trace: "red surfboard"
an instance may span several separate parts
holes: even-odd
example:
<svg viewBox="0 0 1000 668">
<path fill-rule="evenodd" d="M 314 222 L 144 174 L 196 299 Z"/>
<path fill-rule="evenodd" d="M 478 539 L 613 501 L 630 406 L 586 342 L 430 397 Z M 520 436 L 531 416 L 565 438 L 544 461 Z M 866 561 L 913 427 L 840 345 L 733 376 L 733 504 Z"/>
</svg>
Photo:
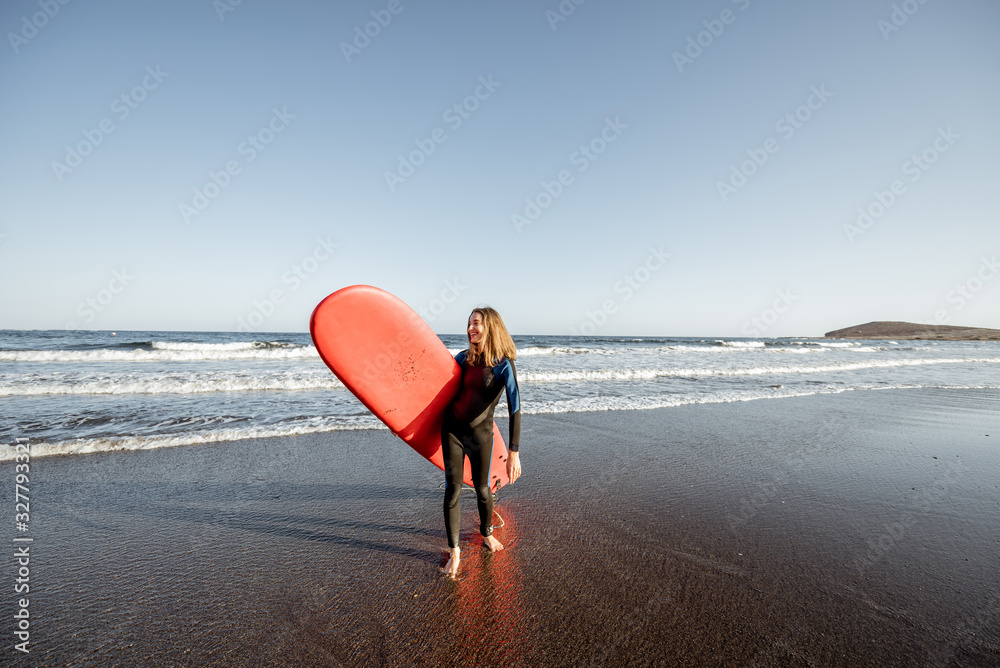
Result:
<svg viewBox="0 0 1000 668">
<path fill-rule="evenodd" d="M 396 435 L 436 466 L 444 471 L 440 434 L 444 410 L 458 391 L 461 377 L 460 367 L 438 336 L 418 314 L 400 299 L 381 289 L 364 284 L 344 288 L 328 296 L 315 308 L 310 321 L 310 333 L 320 356 L 341 382 Z M 490 469 L 490 487 L 493 492 L 508 483 L 506 468 L 508 452 L 495 421 L 493 427 L 493 458 Z M 465 458 L 464 483 L 472 484 L 470 464 Z"/>
</svg>

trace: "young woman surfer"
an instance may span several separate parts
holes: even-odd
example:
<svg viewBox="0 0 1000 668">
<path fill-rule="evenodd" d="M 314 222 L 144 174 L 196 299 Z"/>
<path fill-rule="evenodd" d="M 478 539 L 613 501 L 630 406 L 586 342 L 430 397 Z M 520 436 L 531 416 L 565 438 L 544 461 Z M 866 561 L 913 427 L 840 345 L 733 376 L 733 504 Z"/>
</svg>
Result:
<svg viewBox="0 0 1000 668">
<path fill-rule="evenodd" d="M 506 392 L 509 416 L 508 460 L 506 466 L 510 484 L 517 480 L 521 472 L 519 456 L 520 408 L 515 368 L 516 348 L 498 312 L 490 307 L 473 309 L 468 320 L 467 332 L 469 348 L 454 357 L 461 367 L 462 375 L 460 388 L 445 412 L 441 436 L 446 475 L 444 514 L 450 557 L 444 568 L 445 575 L 453 577 L 457 574 L 460 560 L 460 549 L 458 545 L 460 521 L 460 503 L 465 456 L 469 458 L 480 520 L 480 531 L 486 547 L 493 552 L 503 549 L 503 545 L 492 535 L 493 500 L 490 490 L 490 465 L 492 457 L 494 411 L 502 393 Z"/>
</svg>

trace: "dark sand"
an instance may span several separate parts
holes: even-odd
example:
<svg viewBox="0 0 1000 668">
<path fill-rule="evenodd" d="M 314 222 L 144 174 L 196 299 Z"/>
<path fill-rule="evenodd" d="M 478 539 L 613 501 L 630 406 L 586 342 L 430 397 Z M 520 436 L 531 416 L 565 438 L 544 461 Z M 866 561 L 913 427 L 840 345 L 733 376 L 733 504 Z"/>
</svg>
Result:
<svg viewBox="0 0 1000 668">
<path fill-rule="evenodd" d="M 893 390 L 639 411 L 524 416 L 522 480 L 502 492 L 497 507 L 507 525 L 495 533 L 509 548 L 494 555 L 483 553 L 472 495 L 464 497 L 462 579 L 443 579 L 442 475 L 385 431 L 339 432 L 312 436 L 33 460 L 32 484 L 31 655 L 13 651 L 13 620 L 8 616 L 3 664 L 40 666 L 537 665 L 1000 666 L 1000 391 Z M 8 462 L 4 501 L 12 510 L 13 464 Z"/>
</svg>

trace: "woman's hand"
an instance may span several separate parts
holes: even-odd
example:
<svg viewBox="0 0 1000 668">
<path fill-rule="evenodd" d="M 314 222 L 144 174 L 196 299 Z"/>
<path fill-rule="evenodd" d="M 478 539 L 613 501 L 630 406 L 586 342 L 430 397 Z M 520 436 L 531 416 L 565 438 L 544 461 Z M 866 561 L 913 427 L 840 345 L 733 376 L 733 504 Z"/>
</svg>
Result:
<svg viewBox="0 0 1000 668">
<path fill-rule="evenodd" d="M 506 466 L 509 483 L 515 482 L 521 474 L 521 467 L 519 459 L 519 452 L 510 452 L 508 458 Z"/>
</svg>

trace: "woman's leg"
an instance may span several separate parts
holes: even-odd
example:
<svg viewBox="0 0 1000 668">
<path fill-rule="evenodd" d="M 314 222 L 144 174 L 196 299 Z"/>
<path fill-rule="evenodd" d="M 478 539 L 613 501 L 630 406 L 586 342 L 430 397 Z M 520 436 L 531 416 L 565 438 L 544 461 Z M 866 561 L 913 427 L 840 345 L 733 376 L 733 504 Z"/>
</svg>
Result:
<svg viewBox="0 0 1000 668">
<path fill-rule="evenodd" d="M 484 538 L 484 542 L 490 550 L 495 551 L 504 547 L 492 535 L 493 498 L 490 489 L 490 467 L 492 459 L 493 435 L 493 423 L 491 419 L 474 429 L 475 447 L 470 450 L 469 454 L 473 483 L 476 492 L 478 509 L 480 518 L 480 533 Z"/>
<path fill-rule="evenodd" d="M 460 502 L 463 481 L 464 453 L 460 439 L 446 420 L 442 427 L 442 446 L 446 477 L 446 487 L 443 507 L 446 531 L 449 548 L 458 548 L 461 509 Z"/>
</svg>

